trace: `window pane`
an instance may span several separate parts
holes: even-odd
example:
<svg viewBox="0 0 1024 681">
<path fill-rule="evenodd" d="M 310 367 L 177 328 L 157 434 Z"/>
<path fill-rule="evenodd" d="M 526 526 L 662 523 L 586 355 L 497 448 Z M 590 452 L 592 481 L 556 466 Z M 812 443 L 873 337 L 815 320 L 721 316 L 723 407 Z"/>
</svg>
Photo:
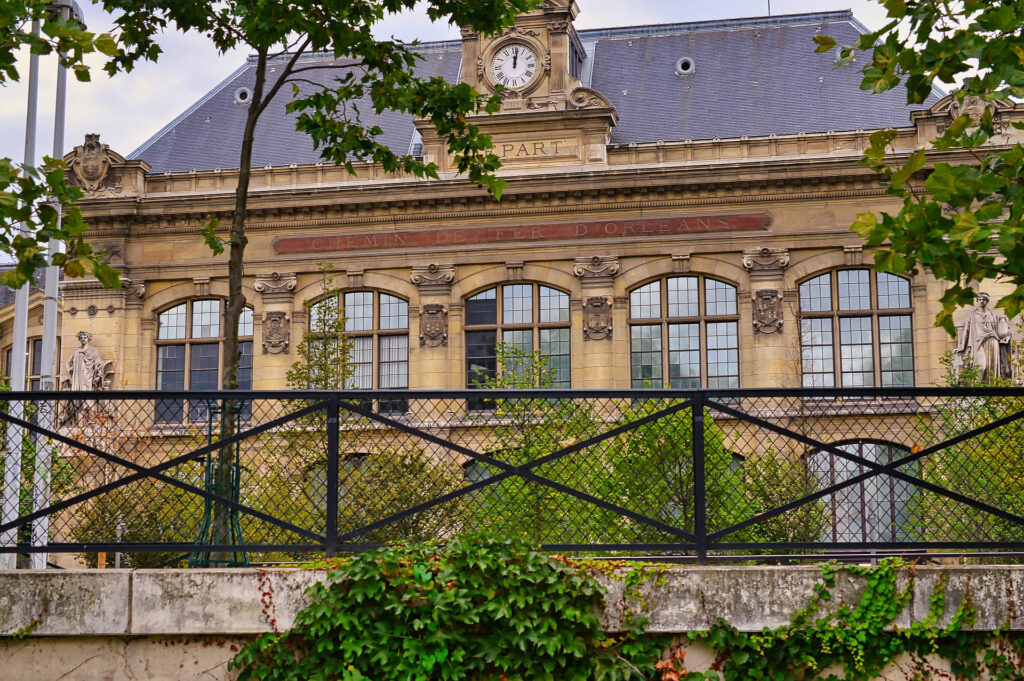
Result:
<svg viewBox="0 0 1024 681">
<path fill-rule="evenodd" d="M 517 376 L 523 376 L 525 371 L 523 364 L 524 360 L 529 361 L 529 357 L 533 351 L 533 331 L 529 329 L 523 330 L 505 330 L 502 335 L 502 340 L 505 345 L 522 353 L 527 357 L 520 358 L 513 355 L 513 353 L 507 353 L 503 370 L 508 371 Z"/>
<path fill-rule="evenodd" d="M 653 319 L 661 316 L 660 286 L 660 281 L 655 281 L 634 290 L 630 294 L 630 317 L 634 319 Z"/>
<path fill-rule="evenodd" d="M 739 388 L 738 335 L 737 322 L 707 322 L 707 348 L 708 388 Z"/>
<path fill-rule="evenodd" d="M 882 475 L 869 478 L 860 483 L 848 486 L 832 494 L 829 503 L 834 513 L 833 526 L 825 539 L 840 542 L 863 542 L 906 541 L 912 538 L 905 528 L 910 516 L 910 504 L 914 490 L 908 483 Z M 845 481 L 870 469 L 865 465 L 828 452 L 818 452 L 808 458 L 809 467 L 821 488 Z M 868 461 L 883 464 L 905 456 L 907 450 L 884 443 L 865 442 L 841 444 L 840 449 Z"/>
<path fill-rule="evenodd" d="M 903 315 L 899 316 L 879 316 L 879 327 L 881 383 L 883 387 L 895 387 L 910 386 L 914 385 L 912 332 L 910 316 Z"/>
<path fill-rule="evenodd" d="M 857 317 L 853 318 L 840 318 L 840 358 L 842 378 L 842 386 L 847 387 L 866 387 L 874 386 L 874 369 L 872 339 L 872 321 L 870 317 Z"/>
<path fill-rule="evenodd" d="M 540 351 L 548 359 L 551 366 L 554 370 L 554 378 L 551 388 L 570 388 L 570 330 L 566 328 L 558 328 L 556 329 L 540 329 Z"/>
<path fill-rule="evenodd" d="M 316 302 L 311 305 L 310 310 L 310 331 L 313 333 L 327 333 L 335 331 L 338 318 L 338 299 L 332 296 Z"/>
<path fill-rule="evenodd" d="M 700 388 L 700 334 L 699 323 L 689 324 L 672 324 L 668 326 L 669 360 L 669 384 L 672 389 Z"/>
<path fill-rule="evenodd" d="M 253 341 L 243 341 L 239 343 L 239 361 L 237 377 L 238 388 L 244 390 L 252 390 L 253 345 Z"/>
<path fill-rule="evenodd" d="M 253 336 L 254 331 L 253 312 L 252 308 L 244 307 L 239 318 L 238 333 L 239 337 L 249 337 Z"/>
<path fill-rule="evenodd" d="M 31 342 L 31 367 L 29 375 L 38 376 L 42 373 L 42 339 L 33 339 Z"/>
<path fill-rule="evenodd" d="M 372 381 L 373 351 L 373 338 L 369 336 L 352 337 L 351 365 L 353 370 L 345 388 L 352 389 L 369 389 L 373 387 Z"/>
<path fill-rule="evenodd" d="M 466 325 L 497 324 L 496 303 L 496 289 L 488 289 L 466 300 Z"/>
<path fill-rule="evenodd" d="M 381 389 L 400 389 L 408 387 L 408 336 L 404 335 L 380 336 L 379 384 Z"/>
<path fill-rule="evenodd" d="M 472 388 L 478 386 L 496 373 L 496 331 L 489 330 L 487 331 L 471 331 L 466 333 L 467 381 L 467 387 Z"/>
<path fill-rule="evenodd" d="M 878 307 L 882 309 L 905 308 L 910 308 L 910 285 L 908 280 L 888 273 L 877 273 Z"/>
<path fill-rule="evenodd" d="M 220 300 L 199 300 L 192 303 L 192 338 L 215 338 L 219 336 L 220 316 Z"/>
<path fill-rule="evenodd" d="M 533 285 L 504 285 L 503 290 L 503 309 L 502 324 L 525 324 L 533 322 L 533 298 Z"/>
<path fill-rule="evenodd" d="M 869 270 L 841 270 L 837 272 L 838 284 L 838 306 L 840 310 L 862 310 L 871 308 L 869 277 Z"/>
<path fill-rule="evenodd" d="M 698 306 L 698 277 L 675 277 L 667 280 L 668 312 L 668 317 L 690 317 L 699 315 Z"/>
<path fill-rule="evenodd" d="M 214 390 L 218 388 L 217 381 L 219 350 L 218 344 L 197 344 L 191 346 L 191 356 L 189 376 L 189 390 Z"/>
<path fill-rule="evenodd" d="M 803 383 L 804 387 L 834 387 L 833 323 L 831 318 L 806 318 L 801 321 L 801 346 Z"/>
<path fill-rule="evenodd" d="M 373 293 L 369 291 L 358 291 L 344 294 L 345 331 L 364 331 L 373 329 Z"/>
<path fill-rule="evenodd" d="M 217 390 L 218 386 L 217 378 L 219 359 L 219 346 L 215 344 L 194 344 L 190 348 L 189 389 L 195 391 Z M 189 418 L 193 421 L 207 421 L 209 417 L 209 408 L 206 400 L 190 400 Z"/>
<path fill-rule="evenodd" d="M 397 297 L 386 294 L 380 294 L 380 329 L 408 329 L 408 302 Z"/>
<path fill-rule="evenodd" d="M 237 377 L 237 385 L 240 390 L 252 390 L 253 341 L 243 341 L 239 343 L 239 363 Z M 251 419 L 252 415 L 252 401 L 248 399 L 241 401 L 241 418 L 246 421 Z M 251 308 L 244 308 L 249 310 L 251 315 Z"/>
<path fill-rule="evenodd" d="M 158 339 L 165 340 L 185 339 L 186 315 L 186 305 L 184 303 L 163 312 L 159 315 L 158 328 Z"/>
<path fill-rule="evenodd" d="M 729 284 L 711 279 L 705 279 L 705 285 L 706 315 L 735 315 L 737 312 L 736 299 L 736 288 Z"/>
<path fill-rule="evenodd" d="M 542 286 L 540 288 L 540 318 L 540 323 L 569 322 L 569 295 L 560 291 Z"/>
<path fill-rule="evenodd" d="M 801 311 L 805 312 L 826 311 L 832 310 L 830 274 L 825 274 L 802 283 L 799 288 L 800 306 Z"/>
<path fill-rule="evenodd" d="M 636 388 L 662 388 L 661 327 L 656 325 L 631 326 L 631 387 Z"/>
<path fill-rule="evenodd" d="M 157 346 L 158 361 L 157 370 L 157 389 L 165 391 L 177 391 L 184 390 L 185 352 L 185 345 Z M 159 423 L 178 423 L 182 421 L 183 401 L 179 399 L 158 399 L 156 403 L 155 421 Z"/>
</svg>

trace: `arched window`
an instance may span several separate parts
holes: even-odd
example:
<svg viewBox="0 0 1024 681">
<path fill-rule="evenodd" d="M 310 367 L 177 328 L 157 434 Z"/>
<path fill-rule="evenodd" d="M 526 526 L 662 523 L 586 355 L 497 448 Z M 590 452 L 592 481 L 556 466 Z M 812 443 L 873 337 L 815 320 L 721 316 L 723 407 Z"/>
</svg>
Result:
<svg viewBox="0 0 1024 681">
<path fill-rule="evenodd" d="M 907 541 L 912 539 L 909 528 L 911 500 L 915 490 L 910 484 L 886 474 L 880 474 L 844 488 L 825 498 L 832 520 L 832 525 L 825 539 L 834 542 L 886 542 Z M 809 469 L 822 489 L 870 471 L 869 467 L 830 452 L 818 451 L 808 457 Z M 857 441 L 838 445 L 837 448 L 868 461 L 880 464 L 887 464 L 907 456 L 910 452 L 902 447 L 884 442 Z"/>
<path fill-rule="evenodd" d="M 159 313 L 157 339 L 157 389 L 169 391 L 194 390 L 217 390 L 220 386 L 223 337 L 223 301 L 219 299 L 198 299 L 180 303 Z M 239 319 L 239 365 L 237 377 L 238 389 L 248 390 L 252 388 L 253 322 L 253 309 L 245 306 Z M 181 423 L 184 415 L 184 402 L 178 399 L 158 400 L 156 415 L 157 423 Z M 206 402 L 194 401 L 189 408 L 189 419 L 193 421 L 206 421 L 208 417 Z"/>
<path fill-rule="evenodd" d="M 504 343 L 526 353 L 538 350 L 549 360 L 555 375 L 552 387 L 570 388 L 570 333 L 569 294 L 550 287 L 531 283 L 504 284 L 484 290 L 466 299 L 465 314 L 467 387 L 476 387 L 497 373 L 497 343 Z"/>
<path fill-rule="evenodd" d="M 333 333 L 339 303 L 344 311 L 344 333 L 351 343 L 350 367 L 352 371 L 344 387 L 351 389 L 379 390 L 408 388 L 408 357 L 409 351 L 408 328 L 408 302 L 391 294 L 368 290 L 345 292 L 322 299 L 311 306 L 310 331 L 316 341 L 325 342 L 324 334 Z M 381 400 L 377 410 L 384 412 L 405 412 L 408 408 L 405 400 Z"/>
<path fill-rule="evenodd" d="M 737 290 L 733 285 L 703 276 L 667 276 L 631 290 L 629 302 L 631 357 L 631 383 L 633 388 L 698 388 L 703 385 L 709 388 L 739 388 Z"/>
<path fill-rule="evenodd" d="M 824 273 L 803 282 L 799 287 L 803 381 L 805 387 L 892 387 L 913 386 L 914 380 L 910 282 L 906 279 L 886 273 L 874 273 L 867 269 L 844 269 Z"/>
</svg>

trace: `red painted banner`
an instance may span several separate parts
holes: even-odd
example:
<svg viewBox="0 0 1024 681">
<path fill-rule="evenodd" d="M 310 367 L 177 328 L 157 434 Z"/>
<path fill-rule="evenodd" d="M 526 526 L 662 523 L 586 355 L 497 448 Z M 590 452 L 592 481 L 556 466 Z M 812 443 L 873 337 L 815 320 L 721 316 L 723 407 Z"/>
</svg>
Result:
<svg viewBox="0 0 1024 681">
<path fill-rule="evenodd" d="M 767 213 L 748 213 L 662 218 L 636 219 L 509 226 L 492 226 L 438 229 L 364 232 L 350 234 L 280 237 L 274 241 L 274 249 L 277 254 L 455 246 L 500 242 L 519 242 L 602 238 L 659 236 L 714 232 L 766 230 L 771 222 L 771 215 Z"/>
</svg>

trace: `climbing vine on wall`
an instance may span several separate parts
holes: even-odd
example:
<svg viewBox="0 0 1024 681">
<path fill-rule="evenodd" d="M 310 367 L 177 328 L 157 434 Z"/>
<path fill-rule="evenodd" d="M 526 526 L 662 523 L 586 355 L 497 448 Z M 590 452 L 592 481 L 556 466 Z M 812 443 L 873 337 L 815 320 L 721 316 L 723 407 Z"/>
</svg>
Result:
<svg viewBox="0 0 1024 681">
<path fill-rule="evenodd" d="M 887 669 L 909 679 L 988 679 L 1004 681 L 1024 679 L 1024 637 L 1009 633 L 1010 621 L 1000 633 L 970 631 L 977 613 L 969 594 L 945 623 L 947 591 L 944 572 L 930 596 L 928 616 L 904 629 L 892 625 L 914 594 L 914 566 L 888 559 L 873 567 L 822 566 L 822 577 L 806 606 L 787 625 L 757 633 L 742 633 L 721 619 L 708 629 L 673 639 L 643 634 L 649 596 L 664 583 L 665 567 L 575 560 L 541 554 L 516 541 L 470 536 L 456 538 L 444 547 L 433 544 L 386 548 L 330 563 L 328 582 L 310 588 L 311 601 L 287 632 L 263 635 L 246 646 L 231 663 L 240 681 L 373 680 L 452 680 L 683 681 L 808 681 L 812 679 L 868 681 Z M 622 581 L 622 633 L 604 633 L 598 615 L 606 605 L 600 574 Z M 685 668 L 686 646 L 698 643 L 708 645 L 717 657 L 710 670 L 697 672 Z M 863 581 L 864 589 L 857 603 L 835 602 L 833 592 L 844 570 Z M 934 666 L 937 658 L 945 659 L 953 677 Z"/>
<path fill-rule="evenodd" d="M 640 635 L 638 622 L 631 620 L 623 634 L 603 633 L 598 617 L 603 590 L 594 577 L 565 561 L 533 551 L 514 541 L 491 538 L 458 537 L 442 549 L 435 544 L 388 548 L 365 553 L 332 567 L 328 582 L 311 587 L 312 603 L 300 613 L 290 631 L 260 637 L 242 649 L 232 664 L 241 681 L 363 680 L 493 679 L 543 681 L 613 681 L 652 678 L 667 640 Z"/>
</svg>

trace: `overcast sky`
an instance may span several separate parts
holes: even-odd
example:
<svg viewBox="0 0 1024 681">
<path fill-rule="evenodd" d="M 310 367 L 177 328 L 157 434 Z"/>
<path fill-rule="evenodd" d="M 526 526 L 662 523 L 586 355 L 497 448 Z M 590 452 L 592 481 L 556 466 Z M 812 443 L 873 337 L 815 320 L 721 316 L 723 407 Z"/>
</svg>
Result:
<svg viewBox="0 0 1024 681">
<path fill-rule="evenodd" d="M 219 54 L 202 36 L 174 34 L 163 35 L 160 43 L 164 51 L 157 63 L 145 63 L 131 73 L 108 78 L 100 68 L 101 60 L 93 60 L 93 82 L 80 84 L 71 76 L 69 82 L 65 150 L 81 143 L 85 133 L 96 132 L 112 149 L 127 155 L 240 66 L 246 55 L 241 52 Z M 576 23 L 578 29 L 761 16 L 768 14 L 769 0 L 629 0 L 577 0 L 581 11 Z M 22 161 L 24 153 L 27 59 L 18 64 L 23 81 L 0 87 L 0 155 Z M 852 9 L 856 18 L 873 30 L 883 24 L 884 12 L 875 0 L 770 0 L 772 15 L 820 11 Z M 395 16 L 378 27 L 377 35 L 407 39 L 432 40 L 458 38 L 458 28 L 429 22 L 421 11 Z M 42 59 L 37 156 L 52 154 L 53 99 L 56 65 L 53 59 Z M 111 18 L 86 0 L 78 0 L 85 10 L 88 29 L 99 33 L 111 28 Z"/>
</svg>

